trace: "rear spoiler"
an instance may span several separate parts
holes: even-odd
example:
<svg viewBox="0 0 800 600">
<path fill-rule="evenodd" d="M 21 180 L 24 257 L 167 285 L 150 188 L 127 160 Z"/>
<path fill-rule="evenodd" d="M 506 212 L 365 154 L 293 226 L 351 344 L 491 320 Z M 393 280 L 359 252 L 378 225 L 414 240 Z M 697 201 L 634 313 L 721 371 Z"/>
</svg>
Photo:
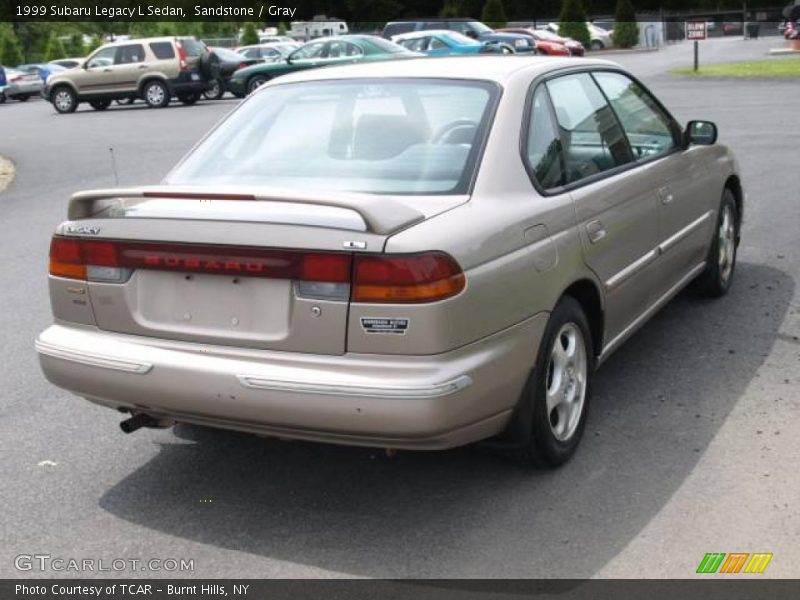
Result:
<svg viewBox="0 0 800 600">
<path fill-rule="evenodd" d="M 113 206 L 121 200 L 143 198 L 189 200 L 227 200 L 283 202 L 336 207 L 353 210 L 362 217 L 369 231 L 378 234 L 387 235 L 424 220 L 422 212 L 390 196 L 375 196 L 367 194 L 286 190 L 256 190 L 239 188 L 225 190 L 218 188 L 174 186 L 145 187 L 101 189 L 75 193 L 69 201 L 68 220 L 88 219 Z"/>
</svg>

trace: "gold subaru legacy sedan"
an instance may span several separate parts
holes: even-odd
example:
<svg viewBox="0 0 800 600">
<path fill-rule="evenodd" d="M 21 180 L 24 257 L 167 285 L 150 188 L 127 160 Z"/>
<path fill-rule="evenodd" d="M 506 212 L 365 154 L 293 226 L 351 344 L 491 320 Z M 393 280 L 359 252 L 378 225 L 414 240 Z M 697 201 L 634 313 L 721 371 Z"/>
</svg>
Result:
<svg viewBox="0 0 800 600">
<path fill-rule="evenodd" d="M 444 449 L 489 438 L 536 464 L 560 465 L 573 455 L 585 427 L 593 370 L 653 314 L 691 281 L 713 296 L 727 292 L 733 276 L 744 198 L 735 157 L 717 139 L 714 123 L 693 120 L 684 129 L 643 85 L 614 63 L 597 60 L 486 56 L 406 60 L 315 70 L 282 77 L 261 87 L 209 133 L 158 186 L 79 192 L 70 199 L 67 220 L 57 228 L 50 247 L 49 286 L 55 322 L 35 342 L 44 374 L 52 383 L 96 403 L 129 413 L 123 431 L 183 422 L 320 442 L 402 449 Z"/>
</svg>

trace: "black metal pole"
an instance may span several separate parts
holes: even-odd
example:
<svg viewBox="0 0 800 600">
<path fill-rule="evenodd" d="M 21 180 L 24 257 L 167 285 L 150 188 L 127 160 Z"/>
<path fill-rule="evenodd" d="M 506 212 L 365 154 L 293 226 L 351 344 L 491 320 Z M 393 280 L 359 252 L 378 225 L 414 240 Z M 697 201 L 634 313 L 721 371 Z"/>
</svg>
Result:
<svg viewBox="0 0 800 600">
<path fill-rule="evenodd" d="M 698 40 L 694 40 L 694 72 L 698 71 L 699 63 L 699 45 Z"/>
</svg>

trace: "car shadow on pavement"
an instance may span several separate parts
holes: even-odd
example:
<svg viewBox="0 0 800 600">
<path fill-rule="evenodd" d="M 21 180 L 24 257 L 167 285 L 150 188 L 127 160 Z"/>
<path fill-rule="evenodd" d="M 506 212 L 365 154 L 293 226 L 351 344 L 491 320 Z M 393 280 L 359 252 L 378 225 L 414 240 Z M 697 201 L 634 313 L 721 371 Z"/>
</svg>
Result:
<svg viewBox="0 0 800 600">
<path fill-rule="evenodd" d="M 724 299 L 706 300 L 686 290 L 610 358 L 596 376 L 591 413 L 582 445 L 572 462 L 558 470 L 532 470 L 479 447 L 424 453 L 404 452 L 391 459 L 382 451 L 280 441 L 198 427 L 176 426 L 174 442 L 162 444 L 156 457 L 110 489 L 99 501 L 102 508 L 127 521 L 196 542 L 359 576 L 382 577 L 588 577 L 598 571 L 647 525 L 689 475 L 770 352 L 793 296 L 794 280 L 778 269 L 740 262 L 733 289 Z"/>
</svg>

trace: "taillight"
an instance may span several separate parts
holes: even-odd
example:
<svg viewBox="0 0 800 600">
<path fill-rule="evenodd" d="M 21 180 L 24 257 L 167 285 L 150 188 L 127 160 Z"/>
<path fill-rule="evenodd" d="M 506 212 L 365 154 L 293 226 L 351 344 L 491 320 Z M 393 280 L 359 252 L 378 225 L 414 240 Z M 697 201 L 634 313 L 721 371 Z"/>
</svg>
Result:
<svg viewBox="0 0 800 600">
<path fill-rule="evenodd" d="M 55 276 L 96 281 L 126 281 L 133 270 L 141 269 L 271 278 L 334 283 L 349 283 L 353 256 L 346 253 L 293 251 L 216 245 L 203 245 L 129 241 L 91 240 L 54 236 L 51 246 L 50 273 Z"/>
<path fill-rule="evenodd" d="M 453 258 L 441 252 L 427 252 L 410 255 L 359 255 L 355 257 L 354 272 L 351 299 L 355 302 L 386 303 L 421 303 L 438 301 L 451 297 L 461 292 L 465 287 L 466 281 L 462 270 Z"/>
<path fill-rule="evenodd" d="M 466 287 L 465 275 L 456 261 L 445 253 L 433 251 L 415 254 L 391 255 L 354 255 L 342 252 L 306 251 L 229 246 L 135 241 L 102 240 L 54 236 L 50 248 L 50 274 L 59 277 L 109 283 L 123 283 L 138 269 L 294 280 L 298 295 L 310 298 L 347 300 L 349 288 L 351 301 L 369 303 L 424 303 L 438 301 L 457 295 Z"/>
<path fill-rule="evenodd" d="M 178 52 L 178 56 L 180 65 L 180 70 L 183 71 L 188 69 L 187 55 L 186 51 L 180 42 L 176 40 L 176 47 Z"/>
</svg>

